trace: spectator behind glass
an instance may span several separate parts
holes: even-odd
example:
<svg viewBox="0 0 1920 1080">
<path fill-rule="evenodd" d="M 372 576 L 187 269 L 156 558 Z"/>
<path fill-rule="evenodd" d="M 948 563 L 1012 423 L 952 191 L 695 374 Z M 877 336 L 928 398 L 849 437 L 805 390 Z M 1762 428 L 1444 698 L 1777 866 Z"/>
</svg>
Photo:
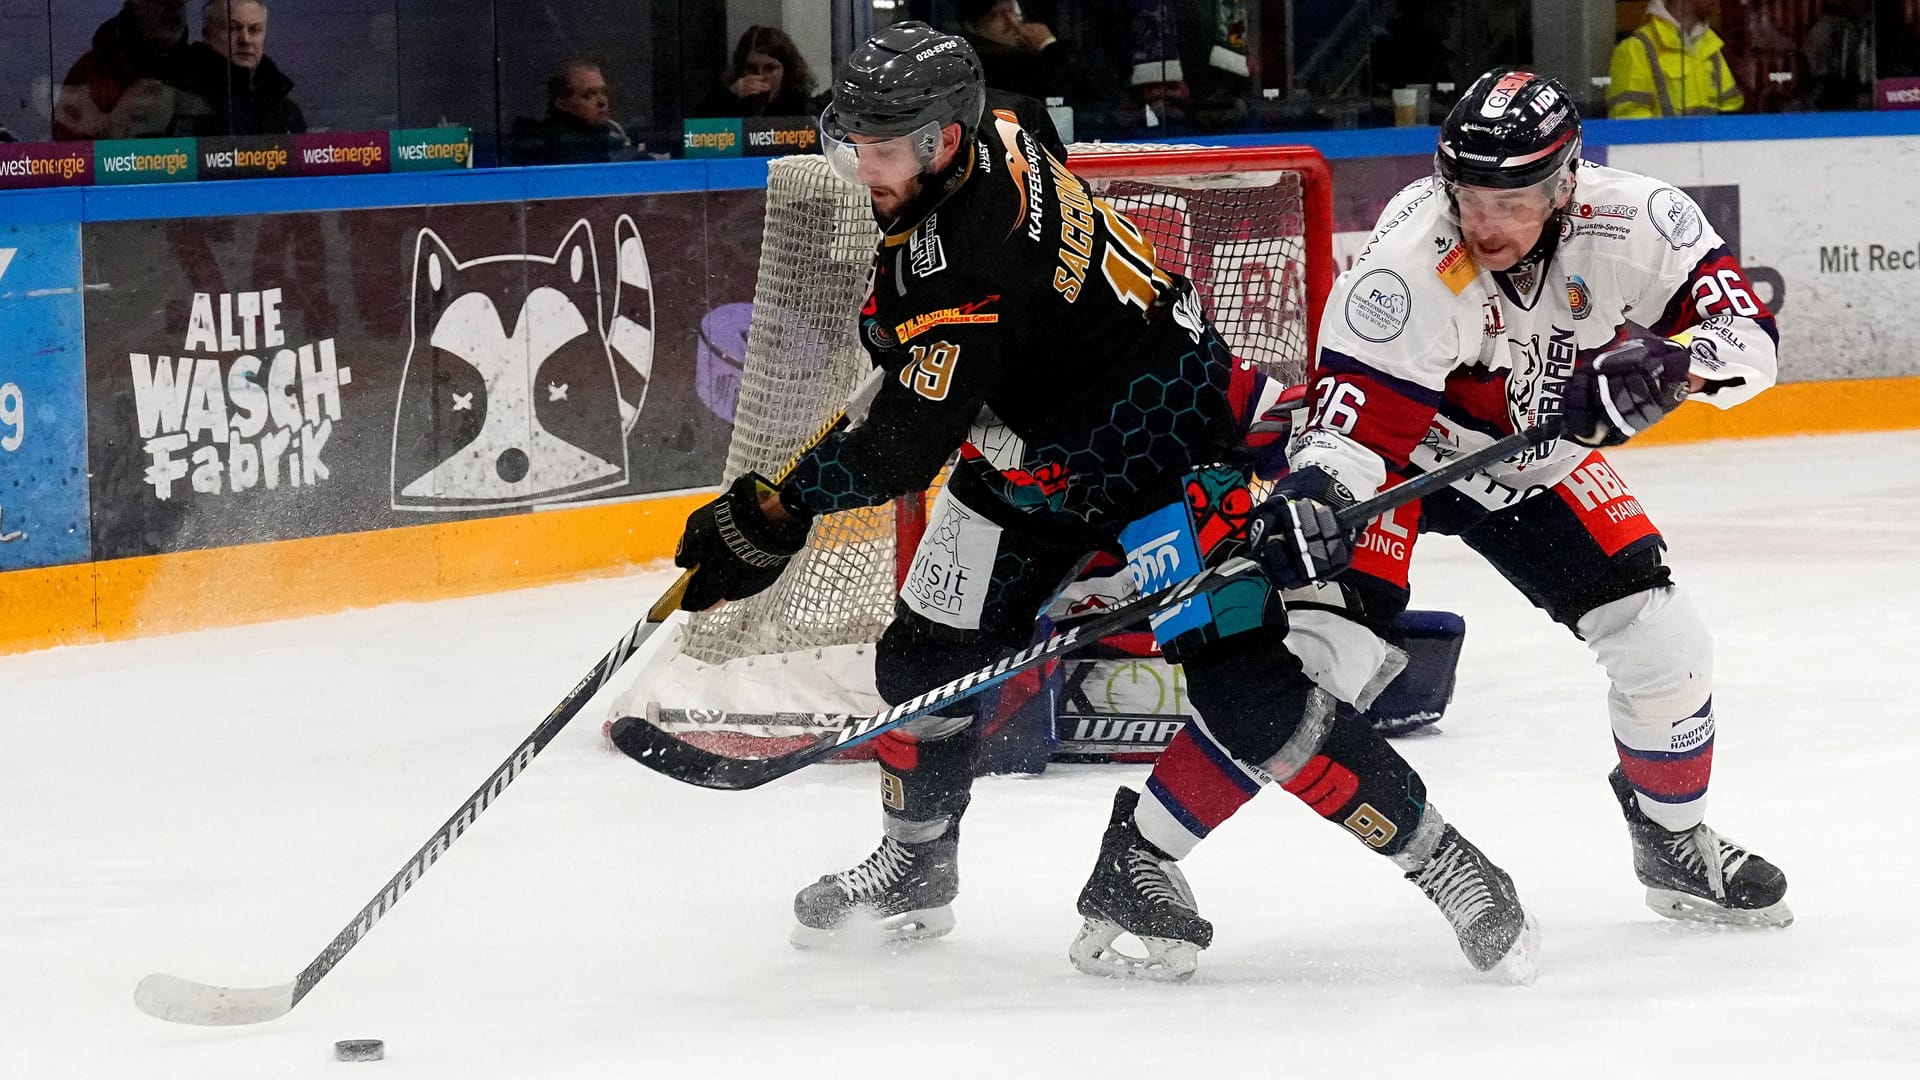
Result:
<svg viewBox="0 0 1920 1080">
<path fill-rule="evenodd" d="M 1647 7 L 1648 21 L 1616 46 L 1610 67 L 1611 83 L 1608 96 L 1609 116 L 1616 119 L 1706 115 L 1742 110 L 1745 99 L 1722 54 L 1723 42 L 1708 23 L 1719 14 L 1719 0 L 1651 0 Z"/>
<path fill-rule="evenodd" d="M 980 57 L 988 86 L 1043 100 L 1049 97 L 1064 97 L 1069 93 L 1068 51 L 1046 24 L 1026 20 L 1017 0 L 959 0 L 956 7 L 962 33 Z"/>
<path fill-rule="evenodd" d="M 177 134 L 208 136 L 302 133 L 308 129 L 304 116 L 290 96 L 294 84 L 265 53 L 269 10 L 263 0 L 207 0 L 202 12 L 202 40 L 188 48 L 175 127 Z"/>
<path fill-rule="evenodd" d="M 572 59 L 560 65 L 547 81 L 548 108 L 542 119 L 523 117 L 516 119 L 509 135 L 509 158 L 517 165 L 548 165 L 614 162 L 632 160 L 636 153 L 623 127 L 611 119 L 610 90 L 599 67 L 592 62 Z"/>
<path fill-rule="evenodd" d="M 778 27 L 750 26 L 736 44 L 723 85 L 716 87 L 699 101 L 690 115 L 697 117 L 812 116 L 818 111 L 813 106 L 814 80 L 810 69 L 792 39 Z"/>
<path fill-rule="evenodd" d="M 188 46 L 184 12 L 186 0 L 126 0 L 121 11 L 97 27 L 90 49 L 72 65 L 56 95 L 52 131 L 56 141 L 130 138 L 167 134 L 174 119 L 174 90 Z"/>
<path fill-rule="evenodd" d="M 1808 27 L 1801 44 L 1807 75 L 1804 87 L 1806 103 L 1817 110 L 1860 110 L 1874 107 L 1875 55 L 1872 23 L 1872 0 L 1826 0 L 1822 14 Z"/>
</svg>

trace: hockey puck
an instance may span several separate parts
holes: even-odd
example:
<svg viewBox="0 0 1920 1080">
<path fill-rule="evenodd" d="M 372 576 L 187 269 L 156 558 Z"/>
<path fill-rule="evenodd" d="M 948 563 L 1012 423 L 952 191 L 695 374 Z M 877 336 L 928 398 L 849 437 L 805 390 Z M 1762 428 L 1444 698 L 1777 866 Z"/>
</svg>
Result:
<svg viewBox="0 0 1920 1080">
<path fill-rule="evenodd" d="M 351 1039 L 338 1041 L 334 1045 L 336 1060 L 351 1062 L 358 1061 L 378 1061 L 384 1058 L 384 1043 L 377 1039 Z"/>
</svg>

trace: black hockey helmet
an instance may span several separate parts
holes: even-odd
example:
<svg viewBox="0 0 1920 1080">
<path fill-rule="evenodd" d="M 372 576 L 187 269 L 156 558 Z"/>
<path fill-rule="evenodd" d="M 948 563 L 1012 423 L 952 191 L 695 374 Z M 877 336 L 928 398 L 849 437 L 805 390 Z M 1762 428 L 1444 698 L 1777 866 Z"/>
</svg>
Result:
<svg viewBox="0 0 1920 1080">
<path fill-rule="evenodd" d="M 969 136 L 978 126 L 985 106 L 985 76 L 978 55 L 964 38 L 937 30 L 924 22 L 908 21 L 889 25 L 858 48 L 845 60 L 835 78 L 830 102 L 821 120 L 838 138 L 850 134 L 885 137 L 910 135 L 927 124 L 958 123 Z"/>
<path fill-rule="evenodd" d="M 1496 70 L 1480 77 L 1453 108 L 1441 126 L 1435 159 L 1436 171 L 1447 184 L 1509 189 L 1530 187 L 1577 168 L 1581 145 L 1581 121 L 1571 95 L 1558 80 L 1519 70 Z"/>
<path fill-rule="evenodd" d="M 846 181 L 870 185 L 899 183 L 917 175 L 931 175 L 946 124 L 959 124 L 963 140 L 970 138 L 981 121 L 986 99 L 984 72 L 977 55 L 966 39 L 938 31 L 923 22 L 909 21 L 888 26 L 853 52 L 836 75 L 830 103 L 819 118 L 822 149 L 832 170 Z"/>
</svg>

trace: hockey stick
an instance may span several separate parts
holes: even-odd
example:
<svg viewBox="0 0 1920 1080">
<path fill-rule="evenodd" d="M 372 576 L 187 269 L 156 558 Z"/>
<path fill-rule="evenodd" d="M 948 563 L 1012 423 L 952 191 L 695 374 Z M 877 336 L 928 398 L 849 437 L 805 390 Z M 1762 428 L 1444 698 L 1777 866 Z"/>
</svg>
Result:
<svg viewBox="0 0 1920 1080">
<path fill-rule="evenodd" d="M 803 724 L 824 729 L 816 740 L 798 749 L 766 757 L 732 757 L 681 740 L 654 722 L 660 716 L 624 717 L 612 723 L 608 732 L 616 747 L 650 769 L 687 784 L 722 790 L 745 790 L 762 785 L 943 707 L 985 691 L 1028 669 L 1182 605 L 1199 594 L 1261 571 L 1251 559 L 1235 558 L 1196 574 L 1169 590 L 1135 598 L 1078 623 L 1026 649 L 876 714 L 771 714 L 739 721 L 772 726 Z M 1341 511 L 1336 518 L 1344 527 L 1359 528 L 1385 513 L 1431 493 L 1482 468 L 1558 437 L 1557 420 L 1526 431 L 1512 434 Z"/>
<path fill-rule="evenodd" d="M 145 976 L 135 988 L 134 1001 L 139 1010 L 157 1018 L 180 1023 L 214 1026 L 253 1024 L 273 1020 L 288 1013 L 374 926 L 516 778 L 680 605 L 696 568 L 684 571 L 650 608 L 645 618 L 629 629 L 532 732 L 335 937 L 291 982 L 273 986 L 249 988 L 221 987 L 160 973 Z M 808 449 L 849 423 L 847 409 L 836 414 L 776 476 L 784 478 Z"/>
</svg>

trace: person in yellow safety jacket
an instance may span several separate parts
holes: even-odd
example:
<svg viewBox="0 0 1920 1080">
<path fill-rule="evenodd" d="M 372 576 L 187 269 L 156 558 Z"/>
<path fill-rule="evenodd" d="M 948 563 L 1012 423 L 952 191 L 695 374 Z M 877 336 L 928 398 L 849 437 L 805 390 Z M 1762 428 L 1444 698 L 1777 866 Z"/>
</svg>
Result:
<svg viewBox="0 0 1920 1080">
<path fill-rule="evenodd" d="M 1745 100 L 1722 53 L 1723 41 L 1708 25 L 1708 19 L 1719 10 L 1718 0 L 1650 0 L 1647 22 L 1616 46 L 1610 66 L 1611 84 L 1608 96 L 1608 117 L 1622 119 L 1703 115 L 1741 111 Z"/>
</svg>

